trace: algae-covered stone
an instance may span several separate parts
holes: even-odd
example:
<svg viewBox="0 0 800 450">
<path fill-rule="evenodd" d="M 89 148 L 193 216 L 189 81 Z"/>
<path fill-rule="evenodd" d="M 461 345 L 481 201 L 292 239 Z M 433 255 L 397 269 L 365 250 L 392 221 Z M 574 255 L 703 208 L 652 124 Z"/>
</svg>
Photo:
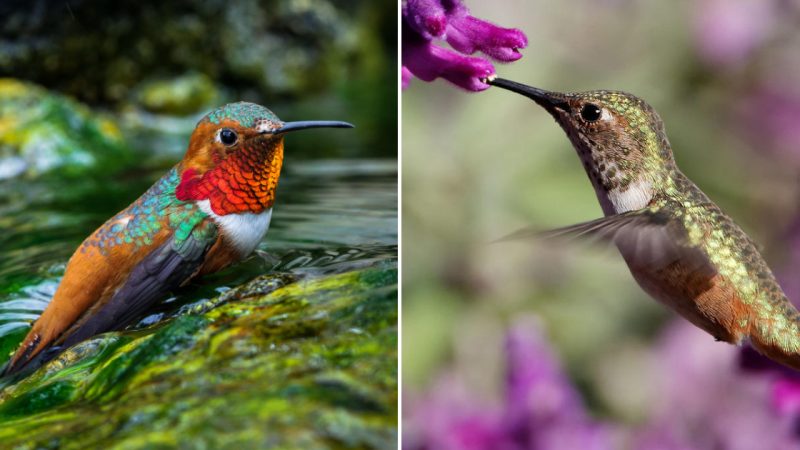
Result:
<svg viewBox="0 0 800 450">
<path fill-rule="evenodd" d="M 64 96 L 50 92 L 38 86 L 13 79 L 0 79 L 0 179 L 9 178 L 25 174 L 35 175 L 56 170 L 67 175 L 81 174 L 91 169 L 102 169 L 107 170 L 120 167 L 130 159 L 124 147 L 119 129 L 111 121 L 93 114 L 88 108 Z"/>
<path fill-rule="evenodd" d="M 79 345 L 23 381 L 0 392 L 0 441 L 8 448 L 97 448 L 120 449 L 168 448 L 260 449 L 265 448 L 395 448 L 397 433 L 397 264 L 384 262 L 380 267 L 280 285 L 269 281 L 273 275 L 259 277 L 228 298 L 229 302 L 201 315 L 184 315 L 155 329 L 107 334 Z"/>
</svg>

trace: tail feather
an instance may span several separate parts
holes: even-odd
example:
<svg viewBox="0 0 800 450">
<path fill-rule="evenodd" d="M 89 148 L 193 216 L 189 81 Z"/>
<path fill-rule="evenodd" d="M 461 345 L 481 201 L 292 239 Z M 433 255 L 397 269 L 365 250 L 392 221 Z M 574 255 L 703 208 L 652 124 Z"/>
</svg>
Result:
<svg viewBox="0 0 800 450">
<path fill-rule="evenodd" d="M 27 335 L 22 344 L 14 354 L 7 365 L 3 373 L 4 376 L 15 374 L 25 367 L 30 360 L 41 350 L 41 337 L 38 333 L 32 332 Z"/>
<path fill-rule="evenodd" d="M 44 365 L 59 355 L 65 348 L 61 346 L 51 346 L 41 351 L 25 360 L 21 360 L 17 363 L 13 364 L 10 362 L 4 369 L 1 376 L 4 377 L 19 375 L 26 375 L 31 373 L 40 367 Z"/>
<path fill-rule="evenodd" d="M 758 352 L 774 361 L 796 370 L 800 371 L 800 352 L 795 351 L 793 352 L 781 347 L 779 343 L 773 339 L 769 339 L 759 334 L 750 336 L 750 343 Z"/>
</svg>

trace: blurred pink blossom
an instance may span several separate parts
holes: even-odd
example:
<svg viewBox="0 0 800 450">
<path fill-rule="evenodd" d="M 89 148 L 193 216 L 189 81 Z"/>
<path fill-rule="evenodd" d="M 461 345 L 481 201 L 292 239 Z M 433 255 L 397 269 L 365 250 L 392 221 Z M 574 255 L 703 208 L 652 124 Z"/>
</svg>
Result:
<svg viewBox="0 0 800 450">
<path fill-rule="evenodd" d="M 776 2 L 772 0 L 698 0 L 695 4 L 694 31 L 698 53 L 710 65 L 735 66 L 742 63 L 767 39 L 776 19 Z"/>
<path fill-rule="evenodd" d="M 479 403 L 454 374 L 443 376 L 426 395 L 417 397 L 407 409 L 410 413 L 404 422 L 404 447 L 409 450 L 433 449 L 452 450 L 481 450 L 574 449 L 600 450 L 613 448 L 608 427 L 593 420 L 587 415 L 579 395 L 566 376 L 534 321 L 520 321 L 506 336 L 506 359 L 505 401 L 494 407 Z"/>
<path fill-rule="evenodd" d="M 780 155 L 800 166 L 800 90 L 793 86 L 779 86 L 774 83 L 768 87 L 759 87 L 744 97 L 741 103 L 739 118 L 744 130 L 749 134 L 756 148 L 771 151 Z"/>
<path fill-rule="evenodd" d="M 518 321 L 507 334 L 505 349 L 506 358 L 505 395 L 503 401 L 489 405 L 478 400 L 456 373 L 450 372 L 440 377 L 424 395 L 416 395 L 404 404 L 404 446 L 405 450 L 519 450 L 604 449 L 617 448 L 621 444 L 635 450 L 686 450 L 715 448 L 733 450 L 800 448 L 800 435 L 797 431 L 797 418 L 800 411 L 800 381 L 773 373 L 758 373 L 751 368 L 744 370 L 739 366 L 739 349 L 716 342 L 705 333 L 684 320 L 677 320 L 668 326 L 654 349 L 656 375 L 641 381 L 653 385 L 655 393 L 642 425 L 628 426 L 596 421 L 587 413 L 580 395 L 568 378 L 533 320 Z"/>
<path fill-rule="evenodd" d="M 666 330 L 656 348 L 658 379 L 647 381 L 658 385 L 659 397 L 654 400 L 648 423 L 639 432 L 634 432 L 636 444 L 634 448 L 642 450 L 718 448 L 732 450 L 799 448 L 800 440 L 795 434 L 793 418 L 779 413 L 772 401 L 772 377 L 741 370 L 739 366 L 740 349 L 716 342 L 706 333 L 684 320 L 676 320 Z"/>
</svg>

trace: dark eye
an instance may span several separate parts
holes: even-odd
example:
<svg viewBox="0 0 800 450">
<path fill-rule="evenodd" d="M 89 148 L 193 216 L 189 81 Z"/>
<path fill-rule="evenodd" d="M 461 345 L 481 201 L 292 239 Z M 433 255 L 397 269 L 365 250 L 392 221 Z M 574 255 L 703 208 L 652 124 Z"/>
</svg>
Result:
<svg viewBox="0 0 800 450">
<path fill-rule="evenodd" d="M 236 132 L 227 128 L 225 128 L 220 131 L 219 136 L 220 141 L 225 145 L 229 146 L 233 145 L 237 142 L 238 138 Z"/>
<path fill-rule="evenodd" d="M 580 112 L 581 117 L 588 122 L 593 122 L 599 119 L 602 111 L 601 108 L 596 105 L 590 103 L 585 105 L 584 105 Z"/>
</svg>

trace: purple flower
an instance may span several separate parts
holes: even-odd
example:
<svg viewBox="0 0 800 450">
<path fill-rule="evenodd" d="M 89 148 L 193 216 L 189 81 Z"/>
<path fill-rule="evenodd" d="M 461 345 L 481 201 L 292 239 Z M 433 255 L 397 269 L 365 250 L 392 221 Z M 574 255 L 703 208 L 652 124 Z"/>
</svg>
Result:
<svg viewBox="0 0 800 450">
<path fill-rule="evenodd" d="M 520 30 L 500 28 L 490 23 L 471 16 L 465 13 L 461 17 L 453 18 L 447 28 L 447 42 L 456 50 L 462 53 L 471 54 L 479 51 L 498 61 L 511 62 L 519 60 L 522 56 L 518 49 L 526 47 L 527 43 L 527 38 Z"/>
<path fill-rule="evenodd" d="M 411 411 L 411 415 L 404 420 L 404 448 L 411 450 L 436 449 L 448 450 L 471 449 L 479 450 L 491 448 L 492 443 L 498 443 L 503 439 L 498 411 L 479 403 L 468 391 L 465 385 L 456 374 L 451 373 L 440 376 L 438 380 L 424 396 L 418 396 L 404 403 L 405 411 Z"/>
<path fill-rule="evenodd" d="M 437 78 L 443 78 L 465 89 L 472 91 L 481 91 L 490 87 L 481 80 L 495 73 L 494 67 L 487 59 L 465 56 L 479 51 L 493 59 L 503 62 L 510 62 L 522 58 L 519 49 L 527 46 L 527 38 L 520 30 L 503 28 L 471 16 L 465 6 L 458 0 L 408 0 L 403 7 L 402 47 L 402 84 L 405 89 L 413 75 L 425 81 L 432 81 Z M 445 39 L 456 51 L 445 49 L 434 44 L 433 39 Z"/>
<path fill-rule="evenodd" d="M 650 377 L 647 382 L 655 385 L 657 394 L 651 403 L 650 421 L 636 436 L 634 448 L 643 450 L 714 448 L 737 449 L 768 448 L 772 449 L 795 448 L 798 443 L 791 418 L 784 417 L 775 410 L 770 396 L 772 383 L 769 377 L 744 372 L 738 369 L 739 350 L 733 346 L 726 347 L 710 338 L 707 334 L 686 321 L 678 320 L 668 328 L 655 352 L 655 377 Z"/>
<path fill-rule="evenodd" d="M 404 90 L 408 85 L 413 77 L 413 75 L 404 65 L 401 70 L 401 85 Z"/>
<path fill-rule="evenodd" d="M 505 349 L 507 360 L 503 399 L 494 403 L 481 402 L 456 373 L 447 373 L 425 394 L 405 402 L 404 447 L 408 450 L 442 449 L 447 450 L 544 450 L 568 448 L 593 449 L 628 448 L 639 450 L 690 450 L 704 448 L 721 448 L 732 450 L 758 448 L 781 449 L 798 448 L 797 418 L 800 413 L 800 380 L 743 371 L 738 368 L 738 348 L 717 343 L 705 333 L 684 320 L 678 320 L 669 326 L 654 350 L 651 368 L 644 373 L 630 373 L 632 382 L 647 383 L 651 392 L 643 426 L 613 426 L 595 421 L 588 415 L 578 392 L 565 375 L 534 320 L 522 320 L 507 333 Z"/>
<path fill-rule="evenodd" d="M 479 80 L 494 74 L 494 68 L 491 63 L 483 59 L 461 55 L 453 51 L 436 46 L 431 41 L 419 40 L 404 42 L 402 51 L 403 65 L 403 72 L 407 71 L 422 80 L 430 82 L 440 77 L 470 91 L 480 91 L 488 88 L 490 86 Z"/>
<path fill-rule="evenodd" d="M 439 0 L 408 0 L 403 9 L 403 16 L 404 22 L 410 26 L 426 40 L 431 40 L 435 38 L 440 38 L 445 32 L 447 25 L 447 14 L 445 8 Z"/>
<path fill-rule="evenodd" d="M 407 426 L 404 441 L 406 449 L 483 450 L 495 449 L 511 450 L 577 448 L 599 450 L 613 448 L 608 427 L 593 422 L 587 415 L 578 394 L 564 374 L 537 328 L 536 321 L 520 321 L 508 334 L 506 340 L 507 364 L 506 368 L 505 399 L 501 405 L 492 407 L 479 403 L 455 375 L 446 376 L 425 396 L 408 403 L 412 415 L 404 422 Z"/>
<path fill-rule="evenodd" d="M 506 340 L 506 353 L 508 358 L 506 380 L 505 434 L 513 436 L 521 448 L 536 448 L 547 449 L 566 448 L 599 449 L 611 448 L 608 431 L 604 426 L 592 423 L 587 417 L 580 396 L 565 376 L 556 358 L 550 350 L 534 321 L 525 321 L 517 324 L 508 334 Z"/>
<path fill-rule="evenodd" d="M 800 417 L 800 381 L 795 377 L 779 378 L 773 386 L 773 401 L 776 408 L 779 413 L 785 415 L 790 415 L 796 417 Z"/>
</svg>

